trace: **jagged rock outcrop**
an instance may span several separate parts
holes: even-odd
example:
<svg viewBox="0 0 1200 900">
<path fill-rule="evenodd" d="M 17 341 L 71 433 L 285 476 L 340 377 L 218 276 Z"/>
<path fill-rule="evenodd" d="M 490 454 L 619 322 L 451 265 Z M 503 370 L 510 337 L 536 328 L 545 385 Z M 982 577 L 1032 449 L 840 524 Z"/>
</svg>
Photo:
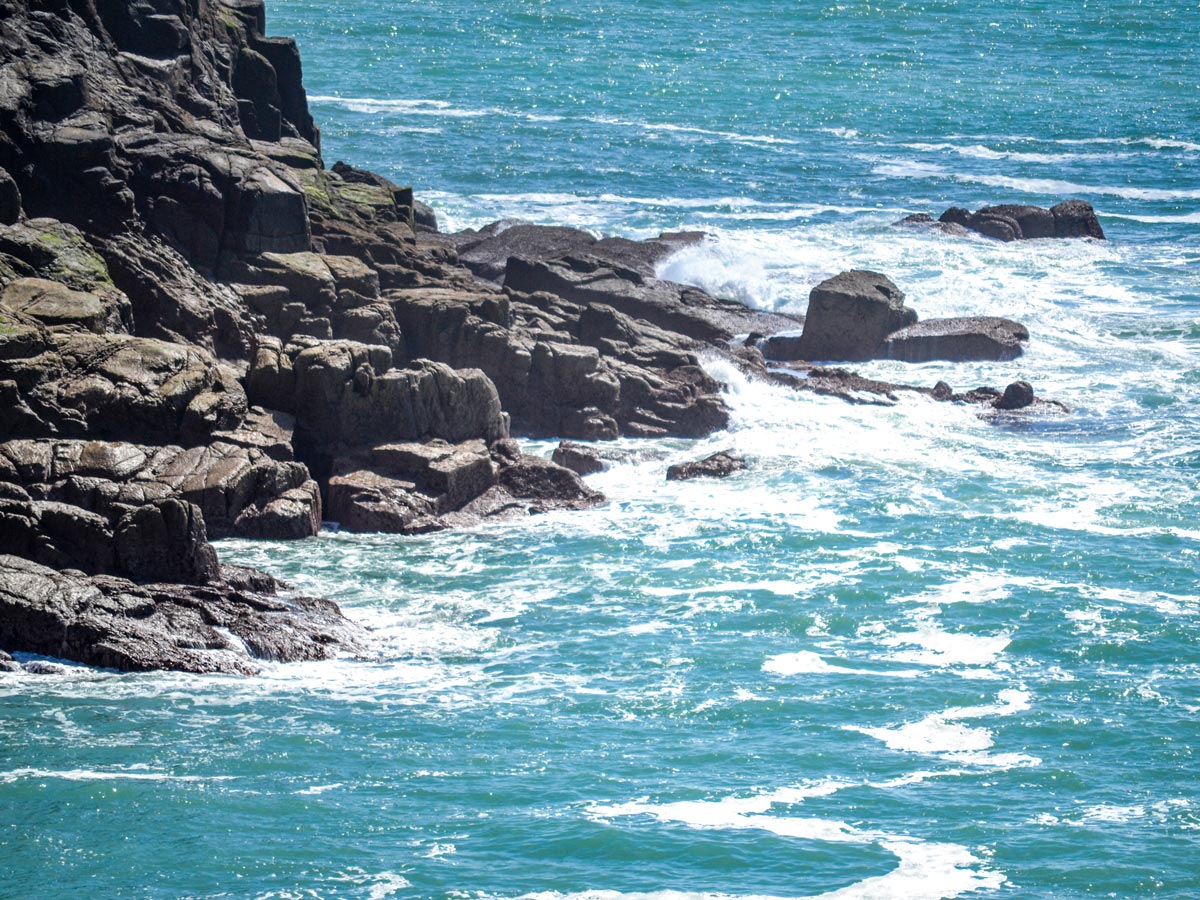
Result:
<svg viewBox="0 0 1200 900">
<path fill-rule="evenodd" d="M 513 441 L 498 441 L 489 448 L 483 440 L 455 444 L 442 441 L 382 445 L 365 452 L 339 460 L 336 473 L 330 478 L 328 516 L 347 530 L 416 534 L 473 524 L 482 520 L 545 512 L 556 509 L 583 509 L 603 502 L 603 496 L 584 485 L 575 472 L 556 464 L 521 452 Z"/>
<path fill-rule="evenodd" d="M 232 372 L 217 363 L 208 352 L 198 347 L 124 335 L 91 333 L 85 330 L 50 330 L 27 309 L 5 313 L 7 327 L 0 331 L 0 385 L 11 384 L 18 400 L 0 411 L 4 434 L 13 437 L 88 437 L 131 440 L 143 443 L 204 443 L 214 431 L 238 427 L 246 410 L 245 393 Z M 8 297 L 15 287 L 28 297 L 30 279 L 11 283 L 3 296 Z"/>
<path fill-rule="evenodd" d="M 187 449 L 176 446 L 143 446 L 120 442 L 69 440 L 12 440 L 0 445 L 0 497 L 9 498 L 0 502 L 31 504 L 34 514 L 43 508 L 37 504 L 55 504 L 55 510 L 68 505 L 82 511 L 79 517 L 100 523 L 93 530 L 97 546 L 109 543 L 124 516 L 145 505 L 172 499 L 195 505 L 208 537 L 302 538 L 316 535 L 322 515 L 318 487 L 301 463 L 273 458 L 263 448 L 219 441 Z M 77 569 L 134 573 L 119 566 L 78 564 Z"/>
<path fill-rule="evenodd" d="M 646 277 L 654 277 L 657 264 L 679 250 L 705 239 L 704 232 L 665 232 L 655 239 L 637 241 L 615 236 L 599 238 L 581 229 L 563 226 L 544 226 L 518 220 L 501 220 L 479 229 L 442 235 L 440 239 L 456 249 L 460 262 L 479 278 L 499 284 L 504 282 L 509 258 L 516 258 L 531 262 L 549 261 L 566 257 L 588 257 Z"/>
<path fill-rule="evenodd" d="M 479 370 L 459 369 L 426 360 L 416 360 L 401 368 L 392 367 L 390 351 L 386 347 L 345 341 L 298 340 L 283 347 L 267 338 L 260 348 L 246 381 L 251 397 L 256 401 L 296 416 L 296 441 L 309 456 L 336 455 L 345 449 L 367 446 L 387 441 L 443 439 L 454 442 L 477 438 L 492 441 L 508 437 L 508 421 L 493 383 Z"/>
<path fill-rule="evenodd" d="M 758 331 L 763 333 L 797 326 L 797 320 L 783 315 L 762 313 L 748 308 L 740 302 L 719 300 L 698 289 L 658 279 L 594 256 L 574 255 L 544 261 L 510 258 L 505 275 L 505 286 L 526 293 L 547 292 L 583 306 L 597 303 L 604 304 L 635 320 L 643 320 L 663 330 L 688 337 L 700 343 L 724 344 L 737 335 Z"/>
<path fill-rule="evenodd" d="M 802 333 L 786 332 L 759 340 L 764 357 L 772 362 L 819 361 L 863 361 L 875 359 L 894 359 L 909 362 L 946 361 L 1012 360 L 1021 354 L 1030 335 L 1024 325 L 1005 318 L 976 316 L 918 321 L 917 313 L 904 305 L 904 294 L 884 275 L 858 270 L 841 273 L 813 287 Z"/>
</svg>

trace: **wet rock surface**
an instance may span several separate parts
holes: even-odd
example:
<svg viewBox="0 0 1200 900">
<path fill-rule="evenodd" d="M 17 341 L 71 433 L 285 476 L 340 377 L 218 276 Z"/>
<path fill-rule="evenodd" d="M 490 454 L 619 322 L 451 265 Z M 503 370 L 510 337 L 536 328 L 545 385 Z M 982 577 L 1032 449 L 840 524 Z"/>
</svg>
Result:
<svg viewBox="0 0 1200 900">
<path fill-rule="evenodd" d="M 228 580 L 218 576 L 206 585 L 140 584 L 114 577 L 89 578 L 77 573 L 56 570 L 14 555 L 0 555 L 0 644 L 13 652 L 33 653 L 127 671 L 166 669 L 203 673 L 255 674 L 265 661 L 282 662 L 331 658 L 337 654 L 363 653 L 370 640 L 362 629 L 345 619 L 330 601 L 276 595 L 274 589 L 251 591 L 242 586 L 236 572 Z"/>
<path fill-rule="evenodd" d="M 671 465 L 667 470 L 666 479 L 670 481 L 700 478 L 724 478 L 746 468 L 746 460 L 730 451 L 722 451 L 700 460 Z"/>
<path fill-rule="evenodd" d="M 811 290 L 802 334 L 796 348 L 800 360 L 860 361 L 878 358 L 888 335 L 917 321 L 917 313 L 904 305 L 904 294 L 891 280 L 882 274 L 861 270 L 847 271 L 824 281 Z"/>
</svg>

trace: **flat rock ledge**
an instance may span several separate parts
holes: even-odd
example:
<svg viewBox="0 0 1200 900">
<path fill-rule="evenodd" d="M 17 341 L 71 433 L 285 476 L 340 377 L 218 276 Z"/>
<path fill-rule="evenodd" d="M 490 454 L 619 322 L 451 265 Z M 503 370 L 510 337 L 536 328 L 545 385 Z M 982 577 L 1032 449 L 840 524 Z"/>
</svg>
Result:
<svg viewBox="0 0 1200 900">
<path fill-rule="evenodd" d="M 278 595 L 276 582 L 265 574 L 233 566 L 222 567 L 219 577 L 206 585 L 140 584 L 112 576 L 89 577 L 75 570 L 58 571 L 19 557 L 0 554 L 0 645 L 9 651 L 44 655 L 122 671 L 170 670 L 210 674 L 252 675 L 261 672 L 263 662 L 319 661 L 343 654 L 363 654 L 369 643 L 366 631 L 344 617 L 334 603 L 326 600 Z"/>
<path fill-rule="evenodd" d="M 986 385 L 963 391 L 956 391 L 944 381 L 937 382 L 932 388 L 888 382 L 867 378 L 845 368 L 808 365 L 804 363 L 790 363 L 772 370 L 768 376 L 771 381 L 796 390 L 839 399 L 854 405 L 894 406 L 900 402 L 900 395 L 906 393 L 926 396 L 936 401 L 975 405 L 980 408 L 980 415 L 986 418 L 1010 412 L 1062 415 L 1070 412 L 1069 407 L 1058 401 L 1037 397 L 1031 384 L 1023 379 L 1012 383 L 1002 390 Z"/>
</svg>

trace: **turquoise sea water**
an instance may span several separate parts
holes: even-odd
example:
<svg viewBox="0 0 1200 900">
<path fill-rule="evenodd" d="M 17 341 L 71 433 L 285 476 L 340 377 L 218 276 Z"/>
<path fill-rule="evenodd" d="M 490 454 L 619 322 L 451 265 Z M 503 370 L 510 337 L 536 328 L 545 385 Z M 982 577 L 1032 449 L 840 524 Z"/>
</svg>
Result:
<svg viewBox="0 0 1200 900">
<path fill-rule="evenodd" d="M 1033 336 L 1027 355 L 1007 364 L 866 364 L 863 373 L 917 384 L 1002 385 L 1021 376 L 1074 410 L 1068 417 L 978 419 L 975 410 L 908 398 L 893 408 L 859 407 L 748 383 L 721 365 L 736 425 L 706 441 L 625 442 L 641 459 L 588 479 L 612 499 L 604 508 L 412 539 L 332 534 L 302 544 L 224 542 L 223 558 L 260 565 L 378 629 L 379 659 L 279 667 L 254 680 L 92 672 L 0 678 L 0 897 L 227 898 L 538 898 L 568 900 L 1193 897 L 1200 894 L 1200 586 L 1200 50 L 1200 7 L 1180 2 L 593 3 L 272 1 L 270 31 L 298 37 L 328 164 L 340 158 L 414 185 L 451 228 L 512 216 L 637 236 L 680 227 L 705 227 L 714 239 L 665 265 L 664 274 L 766 307 L 802 309 L 812 284 L 853 265 L 889 273 L 923 315 L 1002 314 L 1027 322 Z M 901 214 L 996 202 L 1052 203 L 1074 195 L 1095 204 L 1111 242 L 988 243 L 890 227 Z M 724 482 L 665 483 L 666 465 L 728 447 L 749 456 L 751 471 Z"/>
</svg>

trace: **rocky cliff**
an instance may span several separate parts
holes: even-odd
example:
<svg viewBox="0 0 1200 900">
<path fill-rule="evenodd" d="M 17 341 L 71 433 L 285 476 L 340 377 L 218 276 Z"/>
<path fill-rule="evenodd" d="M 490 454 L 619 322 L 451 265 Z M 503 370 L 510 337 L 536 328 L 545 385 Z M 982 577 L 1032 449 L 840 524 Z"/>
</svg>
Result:
<svg viewBox="0 0 1200 900">
<path fill-rule="evenodd" d="M 323 601 L 280 599 L 266 576 L 220 566 L 209 540 L 220 536 L 308 539 L 331 517 L 348 529 L 419 532 L 601 501 L 571 470 L 523 454 L 509 434 L 574 437 L 703 436 L 729 423 L 720 387 L 700 366 L 699 353 L 721 353 L 750 371 L 767 372 L 754 339 L 802 326 L 802 318 L 763 314 L 654 277 L 655 262 L 701 235 L 672 233 L 646 243 L 509 223 L 455 235 L 438 235 L 434 215 L 405 188 L 341 162 L 327 167 L 307 104 L 296 45 L 267 35 L 263 0 L 0 0 L 0 554 L 0 651 L 42 653 L 124 668 L 254 671 L 257 659 L 304 659 L 364 650 L 370 640 Z M 920 354 L 936 354 L 940 345 L 924 334 Z"/>
<path fill-rule="evenodd" d="M 253 669 L 252 657 L 304 658 L 363 647 L 348 622 L 263 651 L 215 622 L 255 614 L 246 598 L 269 582 L 233 583 L 207 541 L 224 536 L 303 538 L 317 534 L 325 506 L 350 528 L 423 531 L 498 515 L 588 505 L 600 499 L 570 471 L 526 456 L 508 438 L 511 425 L 528 434 L 613 437 L 619 434 L 701 435 L 727 422 L 717 385 L 698 366 L 695 340 L 641 325 L 614 309 L 482 281 L 461 264 L 453 241 L 417 236 L 433 219 L 405 188 L 342 163 L 327 168 L 302 84 L 300 59 L 293 41 L 268 36 L 262 0 L 0 0 L 0 543 L 0 650 L 46 653 L 122 667 Z M 105 651 L 130 615 L 153 622 L 151 607 L 177 632 L 168 642 L 212 653 Z M 300 622 L 303 613 L 263 601 L 262 620 Z M 200 610 L 192 617 L 168 614 L 172 602 Z M 321 606 L 323 625 L 340 620 Z"/>
</svg>

